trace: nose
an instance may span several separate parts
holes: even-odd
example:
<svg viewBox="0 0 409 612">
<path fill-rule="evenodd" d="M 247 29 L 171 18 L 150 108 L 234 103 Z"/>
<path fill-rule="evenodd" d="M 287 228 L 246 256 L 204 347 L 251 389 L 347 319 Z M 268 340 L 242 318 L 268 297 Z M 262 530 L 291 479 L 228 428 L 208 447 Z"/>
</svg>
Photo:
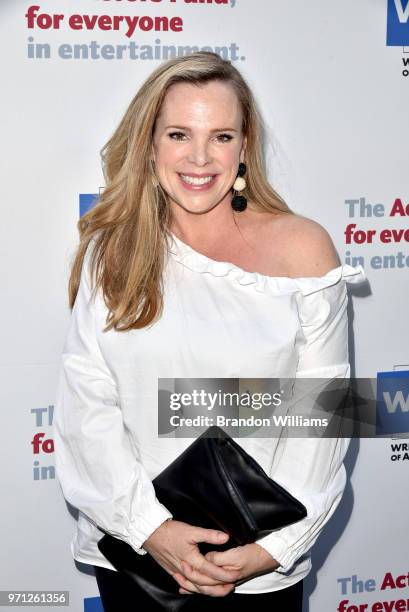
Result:
<svg viewBox="0 0 409 612">
<path fill-rule="evenodd" d="M 197 166 L 203 166 L 211 162 L 211 156 L 209 148 L 209 144 L 207 140 L 203 139 L 192 139 L 190 147 L 188 153 L 188 161 L 195 164 Z"/>
</svg>

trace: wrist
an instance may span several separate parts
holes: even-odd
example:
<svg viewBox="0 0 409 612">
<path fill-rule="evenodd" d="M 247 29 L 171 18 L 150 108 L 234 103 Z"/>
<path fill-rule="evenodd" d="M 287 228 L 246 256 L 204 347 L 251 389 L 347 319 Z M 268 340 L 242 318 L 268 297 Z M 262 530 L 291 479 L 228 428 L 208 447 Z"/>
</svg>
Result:
<svg viewBox="0 0 409 612">
<path fill-rule="evenodd" d="M 164 529 L 166 529 L 170 521 L 172 521 L 172 518 L 167 518 L 154 530 L 150 536 L 146 539 L 141 548 L 142 548 L 148 552 L 151 545 L 155 542 L 157 538 L 162 538 L 163 536 Z"/>
<path fill-rule="evenodd" d="M 261 570 L 266 571 L 273 571 L 280 567 L 280 563 L 267 551 L 263 547 L 256 543 L 255 544 L 257 547 L 257 552 Z"/>
</svg>

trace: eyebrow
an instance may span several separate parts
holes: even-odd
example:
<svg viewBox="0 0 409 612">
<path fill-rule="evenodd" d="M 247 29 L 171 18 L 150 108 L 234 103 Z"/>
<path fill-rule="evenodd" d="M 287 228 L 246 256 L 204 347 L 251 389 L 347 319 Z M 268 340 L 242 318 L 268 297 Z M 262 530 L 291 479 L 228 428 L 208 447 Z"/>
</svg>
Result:
<svg viewBox="0 0 409 612">
<path fill-rule="evenodd" d="M 212 133 L 219 132 L 227 132 L 225 131 L 237 132 L 237 130 L 233 128 L 229 127 L 225 127 L 227 128 L 219 128 L 211 130 Z M 165 127 L 165 129 L 177 129 L 181 130 L 190 131 L 190 128 L 182 126 L 181 126 L 170 125 Z"/>
</svg>

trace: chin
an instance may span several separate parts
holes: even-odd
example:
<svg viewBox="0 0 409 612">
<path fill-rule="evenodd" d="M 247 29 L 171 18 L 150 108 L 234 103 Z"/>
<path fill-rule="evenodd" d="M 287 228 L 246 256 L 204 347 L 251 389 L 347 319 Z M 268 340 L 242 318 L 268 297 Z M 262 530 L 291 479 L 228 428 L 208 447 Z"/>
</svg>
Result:
<svg viewBox="0 0 409 612">
<path fill-rule="evenodd" d="M 222 200 L 217 199 L 197 201 L 195 202 L 191 199 L 187 202 L 185 198 L 173 199 L 172 197 L 172 205 L 176 206 L 181 208 L 187 212 L 194 214 L 202 214 L 207 212 L 211 210 L 217 206 Z"/>
<path fill-rule="evenodd" d="M 186 204 L 182 202 L 177 204 L 187 212 L 194 214 L 203 214 L 210 211 L 217 206 L 219 202 L 215 202 L 199 204 L 192 206 L 191 202 Z"/>
</svg>

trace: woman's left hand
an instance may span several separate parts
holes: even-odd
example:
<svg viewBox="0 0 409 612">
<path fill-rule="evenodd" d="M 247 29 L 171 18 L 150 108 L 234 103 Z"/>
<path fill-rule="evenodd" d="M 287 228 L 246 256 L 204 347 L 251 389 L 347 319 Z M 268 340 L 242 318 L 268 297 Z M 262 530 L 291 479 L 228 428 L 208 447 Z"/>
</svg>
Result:
<svg viewBox="0 0 409 612">
<path fill-rule="evenodd" d="M 245 579 L 273 571 L 279 567 L 280 565 L 268 552 L 256 543 L 246 545 L 233 548 L 223 552 L 210 551 L 205 556 L 206 559 L 217 565 L 229 570 L 239 570 L 238 583 Z M 180 574 L 175 574 L 174 577 L 180 586 L 179 593 L 184 594 L 199 593 L 204 592 L 195 583 L 195 574 L 191 567 L 184 563 L 185 577 Z M 206 586 L 206 594 L 211 594 L 212 586 Z"/>
</svg>

